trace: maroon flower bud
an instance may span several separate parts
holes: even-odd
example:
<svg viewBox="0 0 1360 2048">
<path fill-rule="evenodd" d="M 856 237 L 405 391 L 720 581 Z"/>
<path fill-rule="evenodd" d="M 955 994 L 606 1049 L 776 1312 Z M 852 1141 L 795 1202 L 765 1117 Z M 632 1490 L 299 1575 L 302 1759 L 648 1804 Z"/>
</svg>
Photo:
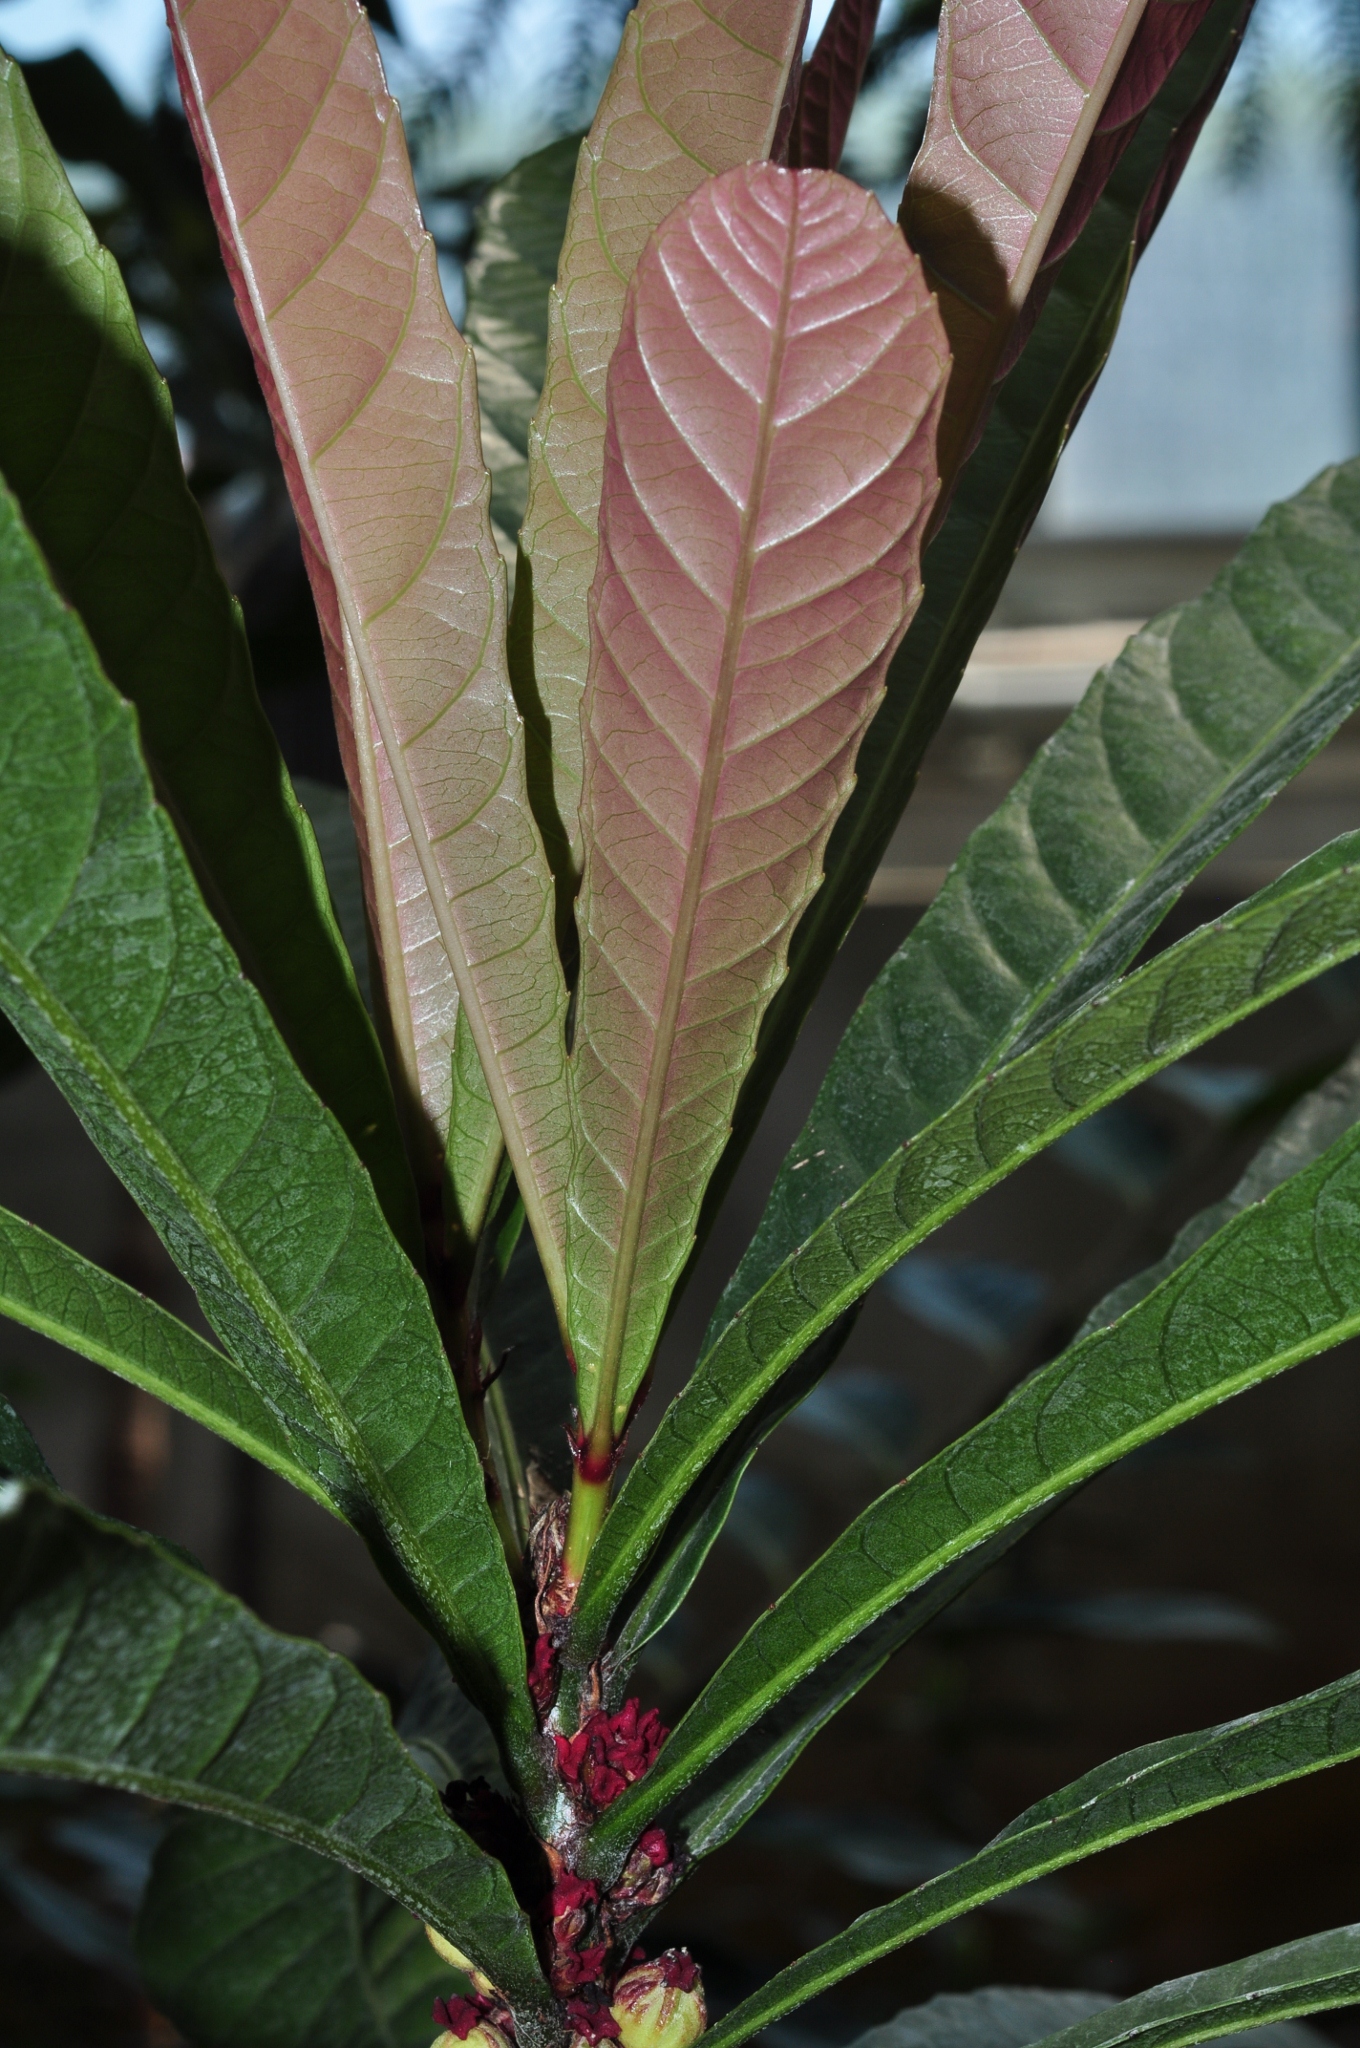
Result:
<svg viewBox="0 0 1360 2048">
<path fill-rule="evenodd" d="M 708 2025 L 700 1975 L 692 1957 L 685 1949 L 671 1949 L 653 1960 L 631 1965 L 616 1984 L 611 2011 L 619 2026 L 619 2036 L 624 2048 L 691 2048 Z"/>
<path fill-rule="evenodd" d="M 616 1883 L 609 1895 L 609 1908 L 615 1920 L 624 1920 L 643 1910 L 653 1910 L 663 1902 L 675 1885 L 677 1872 L 668 1841 L 663 1829 L 653 1827 L 644 1833 L 630 1854 Z"/>
<path fill-rule="evenodd" d="M 551 1640 L 546 1634 L 540 1634 L 535 1641 L 528 1665 L 528 1687 L 541 1719 L 546 1717 L 552 1706 L 557 1687 L 557 1653 Z"/>
<path fill-rule="evenodd" d="M 641 1711 L 639 1701 L 630 1698 L 618 1712 L 612 1715 L 600 1710 L 588 1716 L 574 1736 L 554 1736 L 559 1775 L 594 1811 L 601 1811 L 648 1772 L 668 1733 L 654 1708 Z"/>
<path fill-rule="evenodd" d="M 565 2000 L 565 2011 L 577 2041 L 583 2040 L 595 2048 L 603 2041 L 620 2039 L 621 2025 L 597 1987 Z"/>
<path fill-rule="evenodd" d="M 443 2029 L 434 2048 L 451 2048 L 454 2042 L 468 2044 L 468 2048 L 511 2048 L 507 2035 L 488 2016 L 477 2002 L 463 1997 L 455 1996 L 447 1999 L 435 1998 L 431 2017 L 436 2027 Z"/>
</svg>

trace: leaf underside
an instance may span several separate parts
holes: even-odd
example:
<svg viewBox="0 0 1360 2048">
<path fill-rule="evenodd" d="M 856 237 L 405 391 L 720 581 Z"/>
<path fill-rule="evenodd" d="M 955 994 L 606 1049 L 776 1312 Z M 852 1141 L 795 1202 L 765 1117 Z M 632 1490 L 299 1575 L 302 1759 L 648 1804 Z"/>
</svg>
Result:
<svg viewBox="0 0 1360 2048">
<path fill-rule="evenodd" d="M 549 317 L 545 380 L 529 439 L 528 493 L 511 638 L 513 681 L 534 745 L 533 790 L 549 854 L 565 896 L 572 894 L 581 863 L 582 703 L 589 665 L 588 598 L 595 572 L 604 453 L 606 372 L 621 328 L 626 288 L 651 233 L 705 178 L 768 156 L 789 72 L 802 32 L 803 0 L 642 0 L 626 19 L 621 47 L 581 154 Z"/>
<path fill-rule="evenodd" d="M 400 123 L 359 0 L 245 0 L 228 13 L 208 0 L 176 0 L 170 9 L 183 96 L 296 508 L 324 633 L 350 790 L 364 827 L 371 915 L 382 953 L 395 1039 L 406 1055 L 407 1086 L 431 1127 L 437 1167 L 448 1131 L 455 1020 L 464 1010 L 525 1199 L 548 1260 L 560 1261 L 568 1134 L 565 1094 L 565 992 L 553 941 L 551 881 L 525 796 L 523 730 L 510 695 L 504 652 L 505 576 L 488 515 L 489 480 L 480 455 L 473 360 L 445 308 L 434 246 L 421 223 Z M 493 1121 L 482 1122 L 478 1153 L 499 1146 Z M 491 1177 L 477 1158 L 463 1176 L 478 1186 Z"/>
<path fill-rule="evenodd" d="M 571 1083 L 576 1144 L 569 1205 L 570 1316 L 584 1429 L 617 1437 L 649 1363 L 766 1002 L 781 975 L 790 926 L 817 885 L 824 839 L 851 786 L 855 751 L 880 694 L 883 668 L 919 596 L 919 537 L 934 497 L 933 433 L 948 356 L 918 267 L 873 197 L 833 175 L 759 165 L 710 181 L 670 216 L 636 269 L 610 376 L 599 563 L 591 604 L 593 658 L 585 705 L 587 859 L 580 910 L 581 974 Z"/>
</svg>

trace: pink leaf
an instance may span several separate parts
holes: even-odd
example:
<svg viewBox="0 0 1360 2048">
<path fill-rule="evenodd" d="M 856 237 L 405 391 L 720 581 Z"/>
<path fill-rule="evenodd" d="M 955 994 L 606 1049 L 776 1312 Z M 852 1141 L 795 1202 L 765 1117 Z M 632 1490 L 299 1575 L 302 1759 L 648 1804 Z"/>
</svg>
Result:
<svg viewBox="0 0 1360 2048">
<path fill-rule="evenodd" d="M 835 168 L 839 165 L 851 116 L 873 43 L 879 11 L 879 0 L 835 0 L 810 61 L 803 67 L 787 158 L 792 168 Z"/>
<path fill-rule="evenodd" d="M 709 175 L 768 155 L 774 140 L 789 71 L 800 44 L 806 0 L 641 0 L 625 25 L 622 47 L 581 154 L 550 316 L 544 389 L 530 437 L 528 499 L 521 540 L 529 572 L 516 584 L 515 635 L 516 685 L 542 708 L 555 863 L 574 881 L 580 862 L 581 702 L 588 666 L 587 601 L 596 561 L 596 520 L 601 486 L 606 371 L 620 330 L 626 285 L 653 229 Z"/>
<path fill-rule="evenodd" d="M 470 1031 L 550 1273 L 559 1268 L 568 1133 L 564 1034 L 565 996 L 552 938 L 551 881 L 526 800 L 522 727 L 511 700 L 504 658 L 505 575 L 490 531 L 471 357 L 445 308 L 433 247 L 420 219 L 399 119 L 358 0 L 168 0 L 181 87 L 296 508 L 321 622 L 394 1028 L 409 1083 L 439 1146 L 447 1136 L 456 1019 Z M 462 1186 L 487 1187 L 501 1141 L 489 1109 L 476 1138 L 478 1159 L 462 1161 Z"/>
<path fill-rule="evenodd" d="M 789 172 L 767 164 L 738 169 L 703 185 L 655 234 L 635 273 L 610 374 L 598 566 L 591 598 L 592 658 L 585 712 L 586 777 L 581 986 L 572 1079 L 577 1139 L 568 1211 L 569 1297 L 584 1426 L 594 1455 L 608 1450 L 644 1375 L 766 1004 L 783 973 L 790 928 L 818 884 L 825 837 L 850 791 L 858 742 L 880 698 L 885 666 L 918 602 L 921 529 L 936 495 L 933 440 L 948 358 L 941 323 L 917 263 L 872 196 L 829 172 Z"/>
<path fill-rule="evenodd" d="M 1012 329 L 1021 314 L 1144 13 L 1146 0 L 945 0 L 939 31 L 934 87 L 925 138 L 905 192 L 900 219 L 909 243 L 920 254 L 938 291 L 955 363 L 940 437 L 941 472 L 950 478 L 976 431 Z"/>
</svg>

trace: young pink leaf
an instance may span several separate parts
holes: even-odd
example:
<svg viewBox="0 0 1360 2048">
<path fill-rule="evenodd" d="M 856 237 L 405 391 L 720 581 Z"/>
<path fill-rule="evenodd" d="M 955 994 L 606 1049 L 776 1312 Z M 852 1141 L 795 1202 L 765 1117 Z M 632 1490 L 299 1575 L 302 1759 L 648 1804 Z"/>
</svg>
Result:
<svg viewBox="0 0 1360 2048">
<path fill-rule="evenodd" d="M 569 1297 L 582 1418 L 594 1455 L 608 1455 L 647 1367 L 765 1005 L 782 975 L 790 928 L 818 884 L 825 837 L 850 791 L 858 742 L 880 698 L 885 666 L 918 602 L 920 533 L 937 491 L 933 439 L 949 358 L 940 320 L 918 264 L 873 197 L 830 172 L 790 172 L 765 163 L 711 179 L 664 223 L 637 267 L 610 373 L 599 561 L 591 598 L 592 662 L 586 701 L 585 875 L 579 912 L 582 964 L 572 1082 L 576 1141 L 568 1209 Z"/>
<path fill-rule="evenodd" d="M 510 696 L 503 656 L 505 580 L 488 521 L 488 478 L 480 455 L 473 363 L 445 308 L 433 246 L 422 227 L 397 111 L 358 0 L 168 0 L 182 92 L 291 488 L 319 608 L 393 1018 L 410 1080 L 441 1143 L 447 1132 L 456 1016 L 463 1011 L 550 1272 L 560 1245 L 569 1130 L 565 1092 L 564 991 L 553 944 L 550 876 L 526 800 L 522 728 Z M 481 1134 L 485 1152 L 500 1144 L 493 1128 Z M 484 1164 L 463 1181 L 485 1182 Z"/>
<path fill-rule="evenodd" d="M 873 43 L 879 11 L 879 0 L 835 0 L 811 59 L 803 68 L 786 159 L 793 168 L 835 168 L 839 165 L 851 116 Z"/>
<path fill-rule="evenodd" d="M 941 472 L 949 478 L 976 430 L 1012 328 L 1020 315 L 1143 15 L 1147 0 L 945 0 L 940 24 L 934 87 L 924 142 L 909 179 L 899 219 L 910 244 L 922 257 L 938 293 L 955 363 L 940 434 Z"/>
<path fill-rule="evenodd" d="M 603 455 L 606 373 L 622 320 L 625 289 L 651 232 L 706 176 L 769 155 L 791 63 L 801 40 L 805 0 L 642 0 L 625 24 L 622 46 L 580 158 L 550 317 L 545 385 L 530 436 L 528 502 L 520 540 L 527 567 L 517 583 L 512 655 L 521 702 L 536 705 L 543 752 L 540 809 L 558 869 L 573 878 L 580 862 L 581 702 L 589 660 L 587 601 L 594 570 Z"/>
</svg>

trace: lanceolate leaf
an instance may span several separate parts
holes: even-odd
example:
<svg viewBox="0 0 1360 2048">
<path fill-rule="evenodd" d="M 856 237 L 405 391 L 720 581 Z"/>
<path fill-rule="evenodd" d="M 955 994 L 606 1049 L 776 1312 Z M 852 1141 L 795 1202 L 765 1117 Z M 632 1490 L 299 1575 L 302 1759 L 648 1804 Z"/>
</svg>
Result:
<svg viewBox="0 0 1360 2048">
<path fill-rule="evenodd" d="M 974 832 L 937 898 L 875 982 L 842 1041 L 800 1139 L 782 1166 L 758 1232 L 719 1305 L 711 1335 L 894 1148 L 944 1111 L 981 1076 L 1119 970 L 1194 875 L 1320 747 L 1360 700 L 1360 461 L 1325 474 L 1272 512 L 1204 597 L 1152 621 L 1093 682 L 1083 700 L 990 819 Z"/>
<path fill-rule="evenodd" d="M 322 1420 L 298 1388 L 290 1389 L 290 1420 L 286 1422 L 237 1364 L 159 1306 L 21 1218 L 0 1209 L 0 1312 L 152 1393 L 247 1452 L 332 1512 L 341 1515 L 350 1489 L 343 1464 Z"/>
<path fill-rule="evenodd" d="M 468 304 L 464 328 L 476 361 L 483 455 L 491 476 L 491 514 L 511 551 L 527 506 L 529 427 L 540 397 L 545 375 L 550 295 L 556 276 L 580 145 L 579 137 L 566 137 L 525 159 L 490 191 L 480 211 L 475 249 L 467 267 Z"/>
<path fill-rule="evenodd" d="M 621 49 L 581 155 L 550 316 L 545 387 L 530 437 L 528 492 L 512 636 L 515 687 L 537 750 L 534 794 L 553 862 L 569 898 L 580 863 L 581 707 L 589 656 L 587 601 L 596 566 L 596 528 L 604 461 L 606 372 L 621 328 L 627 284 L 651 233 L 706 177 L 769 155 L 790 66 L 803 32 L 804 0 L 642 0 L 626 21 Z"/>
<path fill-rule="evenodd" d="M 835 0 L 810 61 L 802 66 L 788 147 L 788 162 L 792 168 L 837 168 L 875 34 L 880 0 Z"/>
<path fill-rule="evenodd" d="M 194 1814 L 173 1826 L 159 1847 L 136 1927 L 137 1958 L 149 1997 L 200 2048 L 391 2048 L 429 2048 L 432 1998 L 458 1988 L 456 1975 L 438 1958 L 416 1918 L 348 1870 L 295 1845 L 208 1815 Z"/>
<path fill-rule="evenodd" d="M 903 229 L 937 286 L 955 360 L 941 436 L 942 474 L 950 478 L 975 433 L 1009 343 L 1054 242 L 1065 251 L 1094 203 L 1132 129 L 1199 25 L 1205 10 L 1200 0 L 1141 0 L 1060 0 L 1039 7 L 1021 0 L 947 0 L 941 15 L 934 86 L 925 137 L 909 178 L 900 215 Z"/>
<path fill-rule="evenodd" d="M 297 1073 L 262 1004 L 206 910 L 136 752 L 134 714 L 101 675 L 79 622 L 58 602 L 9 496 L 0 492 L 0 1000 L 192 1281 L 209 1321 L 263 1400 L 304 1434 L 317 1415 L 336 1458 L 335 1500 L 363 1534 L 398 1591 L 456 1654 L 467 1685 L 507 1737 L 519 1728 L 523 1756 L 536 1755 L 536 1733 L 523 1684 L 523 1641 L 513 1591 L 424 1287 L 387 1229 L 367 1175 L 339 1130 Z"/>
<path fill-rule="evenodd" d="M 456 1941 L 515 2000 L 533 2010 L 546 1998 L 530 1935 L 501 1868 L 445 1817 L 435 1787 L 410 1761 L 392 1729 L 386 1704 L 346 1662 L 313 1644 L 275 1635 L 197 1570 L 162 1550 L 149 1537 L 107 1521 L 40 1487 L 13 1481 L 0 1502 L 0 1768 L 99 1782 L 238 1820 L 343 1863 Z"/>
<path fill-rule="evenodd" d="M 1213 925 L 1204 927 L 1068 1019 L 911 1140 L 784 1264 L 701 1360 L 688 1385 L 668 1410 L 620 1492 L 591 1558 L 576 1608 L 575 1647 L 586 1660 L 596 1653 L 620 1605 L 648 1599 L 647 1581 L 673 1546 L 672 1519 L 682 1528 L 692 1516 L 691 1488 L 708 1497 L 712 1464 L 726 1461 L 728 1440 L 739 1436 L 748 1458 L 760 1436 L 785 1411 L 780 1383 L 809 1345 L 906 1253 L 984 1190 L 1084 1117 L 1279 994 L 1360 947 L 1356 913 L 1360 895 L 1360 839 L 1349 834 Z"/>
<path fill-rule="evenodd" d="M 1165 1279 L 1237 1213 L 1262 1197 L 1313 1160 L 1360 1119 L 1360 1050 L 1323 1084 L 1303 1098 L 1280 1124 L 1227 1197 L 1198 1213 L 1182 1228 L 1164 1257 L 1115 1288 L 1091 1311 L 1078 1334 L 1080 1338 L 1117 1320 Z"/>
<path fill-rule="evenodd" d="M 611 373 L 598 574 L 592 597 L 592 670 L 584 708 L 586 866 L 580 915 L 582 962 L 572 1081 L 576 1145 L 569 1210 L 569 1295 L 583 1426 L 607 1456 L 648 1365 L 765 1004 L 781 973 L 790 925 L 817 885 L 825 837 L 850 788 L 856 747 L 877 701 L 884 666 L 919 596 L 918 542 L 934 496 L 933 432 L 948 359 L 936 313 L 916 265 L 872 196 L 828 173 L 783 171 L 771 165 L 736 170 L 705 185 L 667 220 L 638 264 Z"/>
<path fill-rule="evenodd" d="M 0 55 L 0 468 L 64 593 L 80 612 L 110 679 L 137 706 L 142 742 L 205 893 L 305 1074 L 336 1115 L 371 1172 L 392 1227 L 418 1256 L 419 1223 L 390 1088 L 326 899 L 315 850 L 256 695 L 242 621 L 216 569 L 202 518 L 186 484 L 168 391 L 148 357 L 116 263 L 94 237 L 34 110 L 18 66 Z"/>
<path fill-rule="evenodd" d="M 861 1916 L 849 1928 L 784 1970 L 712 2026 L 713 2048 L 731 2048 L 813 1996 L 926 1932 L 1027 1882 L 1166 1824 L 1360 1756 L 1360 1676 L 1353 1675 L 1295 1700 L 1218 1726 L 1135 1749 L 1102 1765 L 1026 1811 L 976 1855 L 904 1896 Z"/>
<path fill-rule="evenodd" d="M 1360 1254 L 1353 1225 L 1360 1188 L 1360 1133 L 1352 1130 L 1310 1167 L 1231 1222 L 1120 1322 L 1081 1341 L 1018 1389 L 992 1416 L 865 1511 L 781 1601 L 755 1624 L 671 1737 L 648 1778 L 611 1808 L 596 1830 L 601 1846 L 634 1840 L 653 1814 L 664 1809 L 712 1848 L 769 1789 L 805 1741 L 847 1694 L 837 1657 L 849 1660 L 857 1688 L 928 1615 L 933 1580 L 1021 1524 L 1123 1454 L 1209 1407 L 1343 1340 L 1360 1326 Z"/>
<path fill-rule="evenodd" d="M 1175 180 L 1179 153 L 1212 104 L 1252 0 L 1216 0 L 1142 123 L 1059 275 L 1020 361 L 1004 381 L 980 446 L 964 470 L 948 513 L 923 559 L 924 601 L 888 671 L 886 698 L 860 749 L 855 790 L 828 842 L 825 881 L 799 923 L 791 945 L 788 976 L 770 1005 L 734 1118 L 734 1133 L 706 1201 L 701 1234 L 710 1223 L 831 960 L 858 911 L 912 788 L 925 749 L 947 708 L 976 639 L 1046 490 L 1061 448 L 1109 352 L 1134 257 Z"/>
<path fill-rule="evenodd" d="M 359 0 L 245 0 L 228 11 L 208 0 L 173 0 L 170 10 L 183 96 L 293 492 L 327 641 L 352 793 L 363 814 L 373 908 L 397 1035 L 415 1062 L 408 1077 L 442 1143 L 447 1129 L 455 1011 L 464 1006 L 526 1203 L 550 1262 L 559 1254 L 568 1135 L 565 1089 L 565 992 L 553 947 L 551 883 L 525 797 L 522 730 L 504 668 L 505 576 L 490 529 L 470 352 L 449 321 L 433 248 L 421 225 L 399 120 Z"/>
</svg>

